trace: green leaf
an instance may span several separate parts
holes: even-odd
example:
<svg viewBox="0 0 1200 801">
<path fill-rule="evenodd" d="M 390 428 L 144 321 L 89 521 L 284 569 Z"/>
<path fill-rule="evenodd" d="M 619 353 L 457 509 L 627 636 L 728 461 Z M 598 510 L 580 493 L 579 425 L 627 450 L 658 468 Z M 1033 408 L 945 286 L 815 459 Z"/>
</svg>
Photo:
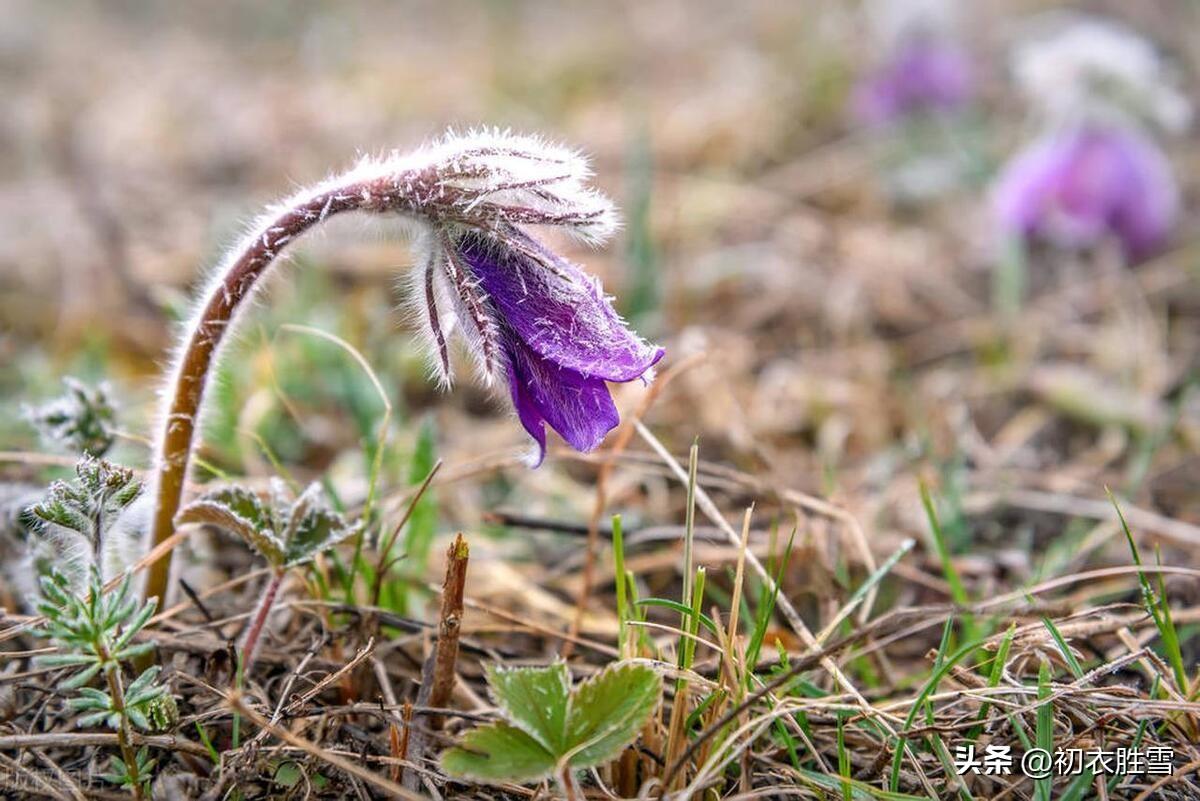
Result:
<svg viewBox="0 0 1200 801">
<path fill-rule="evenodd" d="M 60 683 L 60 688 L 67 690 L 79 688 L 91 681 L 99 672 L 101 668 L 101 663 L 98 660 L 79 673 L 72 677 Z"/>
<path fill-rule="evenodd" d="M 571 698 L 567 729 L 567 738 L 571 748 L 570 765 L 574 768 L 584 768 L 604 764 L 616 758 L 622 750 L 634 741 L 659 704 L 662 689 L 660 675 L 652 668 L 642 663 L 614 663 L 580 685 Z"/>
<path fill-rule="evenodd" d="M 544 749 L 553 754 L 560 755 L 566 750 L 566 734 L 570 689 L 570 675 L 565 662 L 557 662 L 546 668 L 506 668 L 492 665 L 487 668 L 487 680 L 494 700 L 508 720 L 537 741 Z"/>
<path fill-rule="evenodd" d="M 483 783 L 528 782 L 538 781 L 552 774 L 556 766 L 556 758 L 537 741 L 521 729 L 506 723 L 498 722 L 473 729 L 463 736 L 457 745 L 443 752 L 441 759 L 442 770 L 448 774 L 471 781 Z"/>
<path fill-rule="evenodd" d="M 204 495 L 181 510 L 176 519 L 176 524 L 193 523 L 204 523 L 216 526 L 237 535 L 273 565 L 282 566 L 285 560 L 285 544 L 276 532 L 274 517 L 270 508 L 254 493 L 240 487 L 229 487 Z"/>
<path fill-rule="evenodd" d="M 241 487 L 230 487 L 205 495 L 182 510 L 177 518 L 178 523 L 205 523 L 217 526 L 236 534 L 275 567 L 292 567 L 308 562 L 317 555 L 357 533 L 358 527 L 350 524 L 330 508 L 319 485 L 314 483 L 294 502 L 288 503 L 286 486 L 279 482 L 272 485 L 268 501 Z"/>
<path fill-rule="evenodd" d="M 290 509 L 288 529 L 285 536 L 284 566 L 291 567 L 306 563 L 322 552 L 334 546 L 357 533 L 358 527 L 350 524 L 339 514 L 329 508 L 325 501 L 323 490 L 315 483 L 310 485 Z"/>
<path fill-rule="evenodd" d="M 692 608 L 671 599 L 651 597 L 637 600 L 636 607 L 662 607 L 678 612 L 686 618 L 690 618 L 693 614 Z M 698 617 L 701 624 L 714 635 L 718 633 L 716 625 L 712 618 L 702 612 Z"/>
</svg>

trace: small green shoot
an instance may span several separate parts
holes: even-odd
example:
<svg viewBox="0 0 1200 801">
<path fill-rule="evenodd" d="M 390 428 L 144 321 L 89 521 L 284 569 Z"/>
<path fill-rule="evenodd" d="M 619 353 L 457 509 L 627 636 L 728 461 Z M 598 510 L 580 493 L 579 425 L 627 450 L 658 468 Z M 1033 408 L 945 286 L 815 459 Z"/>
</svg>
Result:
<svg viewBox="0 0 1200 801">
<path fill-rule="evenodd" d="M 1037 710 L 1035 736 L 1037 747 L 1049 753 L 1054 753 L 1054 707 L 1052 699 L 1051 670 L 1049 663 L 1043 660 L 1039 667 L 1038 688 L 1038 700 L 1042 701 Z M 1050 801 L 1053 789 L 1053 778 L 1048 776 L 1034 779 L 1034 796 L 1037 801 Z"/>
<path fill-rule="evenodd" d="M 48 639 L 58 647 L 57 653 L 37 657 L 41 665 L 70 668 L 74 674 L 60 683 L 60 688 L 77 693 L 66 702 L 73 711 L 83 713 L 77 722 L 82 726 L 103 725 L 116 731 L 121 757 L 113 756 L 106 780 L 131 790 L 136 798 L 144 798 L 155 762 L 144 748 L 135 753 L 132 743 L 132 728 L 153 732 L 171 729 L 177 722 L 174 700 L 157 680 L 160 667 L 152 665 L 125 687 L 121 664 L 152 653 L 155 643 L 135 640 L 155 611 L 157 602 L 153 599 L 141 604 L 131 594 L 131 583 L 128 577 L 112 592 L 105 594 L 99 571 L 92 567 L 86 595 L 72 593 L 69 581 L 56 571 L 41 579 L 43 598 L 37 609 L 45 618 L 45 623 L 30 634 Z M 98 675 L 104 679 L 105 689 L 88 686 Z"/>
<path fill-rule="evenodd" d="M 1043 616 L 1041 620 L 1055 642 L 1057 647 L 1073 676 L 1078 679 L 1083 677 L 1084 672 L 1073 651 L 1057 627 L 1050 618 Z"/>
<path fill-rule="evenodd" d="M 1163 581 L 1159 576 L 1159 594 L 1155 592 L 1143 568 L 1143 563 L 1137 546 L 1127 522 L 1115 497 L 1110 490 L 1106 490 L 1109 499 L 1115 509 L 1138 571 L 1139 582 L 1141 586 L 1144 606 L 1153 620 L 1161 638 L 1168 662 L 1171 666 L 1178 689 L 1185 697 L 1189 691 L 1189 683 L 1182 653 L 1179 636 L 1172 619 Z"/>
<path fill-rule="evenodd" d="M 116 416 L 107 384 L 91 387 L 72 377 L 67 376 L 62 379 L 66 390 L 63 395 L 39 406 L 24 408 L 24 417 L 37 431 L 43 442 L 60 449 L 97 458 L 103 456 L 112 446 L 116 437 Z"/>
</svg>

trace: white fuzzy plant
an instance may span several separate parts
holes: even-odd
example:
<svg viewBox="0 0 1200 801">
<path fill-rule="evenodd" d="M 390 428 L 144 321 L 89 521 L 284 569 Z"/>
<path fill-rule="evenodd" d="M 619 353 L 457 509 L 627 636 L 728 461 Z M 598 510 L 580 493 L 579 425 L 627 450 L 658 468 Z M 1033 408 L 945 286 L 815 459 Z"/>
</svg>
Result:
<svg viewBox="0 0 1200 801">
<path fill-rule="evenodd" d="M 144 494 L 142 483 L 130 469 L 86 455 L 76 465 L 74 479 L 54 481 L 37 501 L 26 506 L 19 518 L 24 540 L 18 567 L 10 572 L 28 599 L 36 597 L 40 588 L 39 580 L 53 569 L 62 574 L 72 592 L 82 594 L 92 570 L 105 582 L 122 575 L 140 556 L 149 522 L 150 498 Z"/>
<path fill-rule="evenodd" d="M 299 192 L 268 210 L 217 266 L 177 346 L 160 419 L 153 479 L 152 546 L 163 544 L 174 533 L 207 388 L 224 347 L 264 277 L 288 247 L 309 230 L 336 215 L 354 212 L 403 218 L 416 229 L 412 291 L 433 373 L 441 384 L 449 385 L 452 377 L 447 341 L 454 328 L 461 330 L 485 383 L 494 384 L 505 372 L 505 355 L 487 295 L 463 263 L 455 242 L 465 234 L 478 235 L 551 271 L 556 265 L 519 230 L 524 225 L 558 226 L 590 244 L 602 241 L 616 228 L 616 214 L 610 202 L 585 184 L 591 175 L 586 160 L 574 151 L 535 138 L 487 131 L 448 136 L 415 152 L 361 160 L 354 168 Z M 170 564 L 169 551 L 149 568 L 145 595 L 163 597 L 167 588 Z"/>
</svg>

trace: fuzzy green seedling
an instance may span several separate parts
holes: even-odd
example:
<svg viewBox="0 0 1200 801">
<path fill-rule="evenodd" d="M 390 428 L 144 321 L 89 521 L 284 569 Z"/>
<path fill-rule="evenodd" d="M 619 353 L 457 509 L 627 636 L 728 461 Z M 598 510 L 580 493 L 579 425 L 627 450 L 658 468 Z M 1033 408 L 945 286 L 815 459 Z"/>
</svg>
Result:
<svg viewBox="0 0 1200 801">
<path fill-rule="evenodd" d="M 268 561 L 271 574 L 241 642 L 242 672 L 248 672 L 255 660 L 261 634 L 287 570 L 310 562 L 317 556 L 358 533 L 361 526 L 351 524 L 329 507 L 319 484 L 311 484 L 296 500 L 290 500 L 286 486 L 280 481 L 274 481 L 267 499 L 241 487 L 233 486 L 206 494 L 183 509 L 178 518 L 180 523 L 204 523 L 216 526 L 236 535 Z"/>
<path fill-rule="evenodd" d="M 55 448 L 99 458 L 112 447 L 116 437 L 116 414 L 107 384 L 91 386 L 67 375 L 63 380 L 65 391 L 61 396 L 38 406 L 27 406 L 24 410 L 24 417 L 37 431 L 44 443 Z"/>
<path fill-rule="evenodd" d="M 121 664 L 152 653 L 155 643 L 137 638 L 157 608 L 155 599 L 140 604 L 132 594 L 128 577 L 113 591 L 106 594 L 99 571 L 93 566 L 86 595 L 73 592 L 69 581 L 58 571 L 42 578 L 43 599 L 37 606 L 46 621 L 31 634 L 51 640 L 58 652 L 37 658 L 41 665 L 68 668 L 73 673 L 59 684 L 61 689 L 75 692 L 67 707 L 82 714 L 76 723 L 81 726 L 103 725 L 116 731 L 121 755 L 112 757 L 111 769 L 103 778 L 131 790 L 135 798 L 144 798 L 155 762 L 144 748 L 135 752 L 132 743 L 132 728 L 155 732 L 173 727 L 178 720 L 173 698 L 158 680 L 159 667 L 153 666 L 140 673 L 128 686 L 124 685 Z M 104 679 L 104 689 L 89 686 L 98 675 Z"/>
</svg>

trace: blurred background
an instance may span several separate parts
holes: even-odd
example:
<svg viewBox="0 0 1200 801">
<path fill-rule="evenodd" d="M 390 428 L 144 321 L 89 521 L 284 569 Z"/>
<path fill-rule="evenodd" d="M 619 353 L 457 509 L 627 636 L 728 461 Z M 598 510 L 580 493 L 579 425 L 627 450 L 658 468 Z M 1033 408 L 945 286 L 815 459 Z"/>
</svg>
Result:
<svg viewBox="0 0 1200 801">
<path fill-rule="evenodd" d="M 1002 556 L 973 567 L 982 582 L 1049 571 L 1088 557 L 1086 525 L 1064 539 L 1063 526 L 1111 484 L 1148 509 L 1185 520 L 1198 517 L 1200 402 L 1191 391 L 1198 347 L 1194 220 L 1200 149 L 1188 125 L 1152 138 L 1178 189 L 1169 232 L 1134 257 L 1110 236 L 1029 238 L 1016 257 L 990 202 L 1004 167 L 1048 127 L 1014 80 L 1012 55 L 1056 9 L 1115 20 L 1149 42 L 1185 106 L 1194 98 L 1200 49 L 1200 6 L 1188 1 L 1053 3 L 1002 0 L 963 4 L 919 3 L 529 2 L 4 2 L 0 32 L 0 449 L 27 452 L 40 448 L 20 409 L 60 393 L 63 374 L 110 383 L 124 436 L 114 457 L 143 467 L 160 371 L 193 287 L 263 205 L 368 153 L 411 148 L 451 127 L 500 126 L 564 141 L 593 155 L 597 182 L 623 209 L 624 229 L 606 248 L 570 253 L 600 277 L 634 327 L 668 347 L 664 369 L 703 353 L 664 389 L 645 421 L 679 453 L 698 435 L 704 457 L 758 477 L 762 487 L 787 487 L 836 498 L 861 521 L 882 553 L 922 526 L 915 479 L 932 478 L 948 500 L 957 551 L 988 549 Z M 386 225 L 344 220 L 303 241 L 248 324 L 214 394 L 203 459 L 226 474 L 267 475 L 274 459 L 299 472 L 360 482 L 381 405 L 366 375 L 336 346 L 280 327 L 295 322 L 332 332 L 352 343 L 379 374 L 395 408 L 387 481 L 406 486 L 422 439 L 452 466 L 500 458 L 487 480 L 444 492 L 442 525 L 480 526 L 504 504 L 574 520 L 591 513 L 590 471 L 560 445 L 534 474 L 505 459 L 528 445 L 506 405 L 466 379 L 445 395 L 430 384 L 402 313 L 398 278 L 411 264 L 405 241 Z M 649 519 L 676 519 L 680 500 L 662 492 L 666 477 L 637 473 L 611 490 L 613 504 Z M 952 43 L 952 65 L 887 76 L 909 41 Z M 615 388 L 623 410 L 641 402 L 643 386 Z M 1138 176 L 1113 178 L 1122 198 Z"/>
</svg>

